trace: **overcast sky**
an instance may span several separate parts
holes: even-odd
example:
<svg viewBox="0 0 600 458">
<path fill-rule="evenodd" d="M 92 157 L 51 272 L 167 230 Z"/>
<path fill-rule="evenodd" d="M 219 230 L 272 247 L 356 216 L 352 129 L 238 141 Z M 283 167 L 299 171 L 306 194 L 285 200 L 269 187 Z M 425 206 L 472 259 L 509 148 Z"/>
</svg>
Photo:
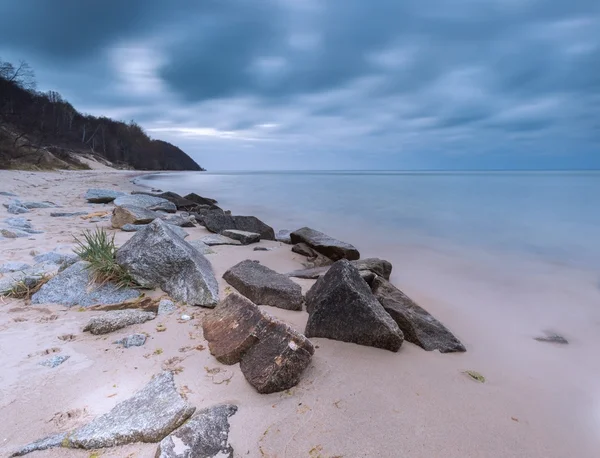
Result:
<svg viewBox="0 0 600 458">
<path fill-rule="evenodd" d="M 173 142 L 208 169 L 377 169 L 600 168 L 600 0 L 126 0 L 0 0 L 0 59 L 8 60 L 26 59 L 35 69 L 40 90 L 57 90 L 82 112 L 139 122 L 151 136 Z"/>
</svg>

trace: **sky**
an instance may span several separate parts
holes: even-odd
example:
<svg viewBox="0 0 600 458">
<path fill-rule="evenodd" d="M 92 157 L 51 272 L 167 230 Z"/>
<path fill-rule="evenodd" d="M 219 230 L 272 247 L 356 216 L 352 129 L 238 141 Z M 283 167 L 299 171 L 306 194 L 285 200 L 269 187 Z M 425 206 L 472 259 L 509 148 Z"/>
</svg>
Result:
<svg viewBox="0 0 600 458">
<path fill-rule="evenodd" d="M 81 112 L 138 122 L 151 136 L 175 143 L 208 170 L 335 169 L 600 169 L 600 0 L 211 0 L 19 0 L 0 0 L 0 60 L 27 60 L 35 69 L 39 90 L 57 90 Z"/>
</svg>

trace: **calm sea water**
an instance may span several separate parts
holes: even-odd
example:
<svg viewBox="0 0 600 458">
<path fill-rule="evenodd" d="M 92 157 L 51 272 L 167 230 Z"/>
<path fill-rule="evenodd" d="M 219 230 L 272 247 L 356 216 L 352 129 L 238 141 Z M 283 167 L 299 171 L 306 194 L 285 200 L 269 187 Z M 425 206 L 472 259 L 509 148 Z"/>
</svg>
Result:
<svg viewBox="0 0 600 458">
<path fill-rule="evenodd" d="M 596 268 L 600 267 L 600 211 L 597 201 L 600 194 L 600 172 L 390 172 L 368 171 L 324 172 L 203 172 L 163 173 L 149 176 L 139 180 L 141 184 L 185 194 L 191 191 L 217 199 L 222 207 L 240 214 L 254 214 L 275 227 L 293 229 L 306 225 L 322 230 L 356 244 L 425 244 L 508 253 L 539 258 L 552 262 Z"/>
</svg>

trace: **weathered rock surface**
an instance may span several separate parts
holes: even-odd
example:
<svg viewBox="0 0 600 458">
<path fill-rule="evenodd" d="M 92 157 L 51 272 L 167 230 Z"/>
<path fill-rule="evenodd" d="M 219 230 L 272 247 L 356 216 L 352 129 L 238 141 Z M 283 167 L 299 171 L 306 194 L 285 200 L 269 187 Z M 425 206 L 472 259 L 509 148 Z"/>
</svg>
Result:
<svg viewBox="0 0 600 458">
<path fill-rule="evenodd" d="M 184 197 L 184 198 L 194 202 L 195 203 L 199 205 L 202 205 L 213 206 L 218 203 L 217 200 L 209 198 L 203 197 L 195 193 L 191 193 L 185 196 Z"/>
<path fill-rule="evenodd" d="M 145 334 L 136 333 L 125 337 L 112 343 L 116 344 L 121 345 L 125 348 L 140 346 L 144 345 L 147 338 Z"/>
<path fill-rule="evenodd" d="M 384 309 L 374 296 L 366 282 L 362 279 L 357 269 L 346 260 L 340 260 L 335 263 L 323 277 L 319 278 L 306 295 L 306 304 L 309 315 L 305 333 L 307 337 L 322 337 L 386 349 L 393 351 L 398 351 L 403 341 L 403 335 L 397 324 Z"/>
<path fill-rule="evenodd" d="M 223 235 L 232 239 L 240 241 L 242 245 L 248 245 L 254 243 L 258 243 L 261 239 L 261 235 L 258 233 L 244 231 L 232 229 L 228 229 L 223 231 L 222 231 L 221 235 Z"/>
<path fill-rule="evenodd" d="M 303 263 L 306 267 L 311 268 L 328 266 L 332 265 L 334 261 L 318 252 L 309 246 L 304 243 L 299 243 L 292 246 L 292 251 L 303 256 L 307 256 L 307 262 Z"/>
<path fill-rule="evenodd" d="M 20 229 L 24 231 L 29 232 L 35 233 L 31 222 L 22 217 L 11 217 L 4 220 L 4 221 L 9 227 Z"/>
<path fill-rule="evenodd" d="M 569 343 L 567 339 L 559 334 L 556 333 L 551 331 L 544 331 L 545 336 L 539 336 L 534 338 L 534 340 L 541 342 L 553 343 L 565 345 Z"/>
<path fill-rule="evenodd" d="M 226 271 L 223 277 L 228 283 L 256 304 L 273 306 L 284 309 L 291 310 L 302 310 L 303 297 L 300 285 L 296 284 L 286 276 L 279 273 L 255 261 L 246 260 L 239 263 Z"/>
<path fill-rule="evenodd" d="M 87 262 L 79 261 L 65 269 L 41 287 L 39 291 L 32 296 L 31 300 L 33 304 L 39 304 L 58 303 L 69 307 L 76 306 L 86 307 L 101 304 L 118 304 L 139 297 L 139 291 L 128 288 L 119 288 L 111 283 L 105 283 L 101 285 L 94 285 L 91 280 Z"/>
<path fill-rule="evenodd" d="M 46 277 L 53 275 L 58 271 L 58 267 L 55 265 L 46 263 L 42 263 L 23 270 L 6 273 L 0 279 L 0 295 L 4 295 L 9 294 L 12 290 L 19 285 L 29 288 L 35 287 L 42 280 Z"/>
<path fill-rule="evenodd" d="M 388 261 L 377 258 L 368 258 L 349 262 L 349 263 L 361 272 L 365 271 L 369 271 L 384 278 L 384 279 L 388 280 L 391 274 L 392 268 L 392 264 Z M 318 267 L 294 271 L 287 273 L 287 276 L 292 277 L 308 279 L 316 279 L 324 275 L 329 270 L 330 266 L 324 266 L 322 267 Z"/>
<path fill-rule="evenodd" d="M 34 234 L 38 234 L 42 232 L 38 231 L 25 231 L 20 229 L 14 228 L 10 228 L 12 229 L 0 229 L 0 233 L 3 237 L 10 238 L 15 238 L 30 237 Z"/>
<path fill-rule="evenodd" d="M 158 194 L 140 191 L 135 191 L 131 194 L 136 195 L 142 194 L 165 199 L 175 204 L 178 210 L 188 210 L 192 209 L 196 207 L 197 203 L 186 198 L 176 193 L 172 192 L 163 192 Z"/>
<path fill-rule="evenodd" d="M 119 191 L 102 189 L 92 188 L 87 191 L 84 197 L 88 202 L 93 203 L 108 203 L 114 201 L 116 198 L 127 195 L 124 193 Z"/>
<path fill-rule="evenodd" d="M 184 217 L 183 215 L 174 215 L 163 220 L 167 222 L 172 225 L 182 227 L 195 227 L 195 218 L 191 216 Z"/>
<path fill-rule="evenodd" d="M 193 247 L 176 234 L 173 227 L 162 221 L 157 219 L 144 230 L 138 232 L 117 251 L 116 259 L 119 264 L 128 270 L 130 274 L 141 286 L 150 287 L 160 287 L 174 299 L 192 305 L 200 305 L 214 308 L 218 301 L 218 285 L 209 261 Z"/>
<path fill-rule="evenodd" d="M 70 356 L 66 355 L 57 355 L 50 358 L 44 360 L 37 364 L 39 364 L 47 367 L 54 368 L 60 365 L 70 358 Z"/>
<path fill-rule="evenodd" d="M 15 261 L 11 261 L 0 265 L 0 273 L 7 273 L 21 271 L 25 270 L 31 267 L 29 264 L 23 262 Z"/>
<path fill-rule="evenodd" d="M 271 240 L 275 240 L 274 229 L 254 216 L 235 216 L 229 215 L 219 210 L 214 210 L 205 213 L 202 217 L 202 222 L 207 229 L 215 233 L 221 233 L 225 230 L 232 229 L 250 232 L 259 233 L 262 239 Z"/>
<path fill-rule="evenodd" d="M 398 325 L 402 331 L 406 340 L 419 346 L 427 351 L 438 350 L 442 353 L 455 352 L 466 352 L 465 347 L 445 326 L 413 301 L 400 290 L 386 280 L 377 276 L 373 281 L 371 288 L 375 296 L 384 308 Z"/>
<path fill-rule="evenodd" d="M 52 251 L 36 255 L 33 259 L 37 263 L 49 263 L 54 264 L 60 267 L 67 267 L 71 265 L 80 260 L 79 256 L 73 253 L 60 253 L 56 251 Z"/>
<path fill-rule="evenodd" d="M 106 334 L 134 324 L 140 324 L 155 318 L 156 314 L 153 313 L 135 309 L 129 309 L 125 310 L 121 310 L 109 311 L 97 316 L 91 318 L 82 331 L 88 331 L 95 335 Z"/>
<path fill-rule="evenodd" d="M 29 212 L 30 210 L 26 208 L 21 205 L 14 203 L 12 203 L 8 205 L 4 205 L 7 207 L 7 211 L 12 214 L 23 214 Z"/>
<path fill-rule="evenodd" d="M 71 217 L 78 216 L 87 215 L 88 212 L 84 211 L 80 211 L 78 212 L 51 212 L 50 215 L 52 217 Z"/>
<path fill-rule="evenodd" d="M 224 404 L 201 410 L 182 426 L 161 441 L 154 458 L 233 458 L 234 449 L 229 443 L 228 438 L 230 427 L 228 418 L 237 412 L 237 406 Z"/>
<path fill-rule="evenodd" d="M 215 253 L 215 251 L 211 249 L 208 245 L 201 240 L 195 240 L 187 242 L 191 245 L 191 246 L 201 253 L 202 255 L 213 254 Z"/>
<path fill-rule="evenodd" d="M 258 246 L 253 248 L 253 251 L 272 251 L 273 249 L 274 248 Z"/>
<path fill-rule="evenodd" d="M 292 244 L 290 235 L 292 231 L 288 230 L 279 230 L 276 235 L 275 238 L 277 241 L 288 244 Z"/>
<path fill-rule="evenodd" d="M 158 315 L 163 315 L 168 314 L 176 310 L 177 310 L 177 308 L 176 304 L 172 301 L 168 299 L 161 299 L 158 306 Z"/>
<path fill-rule="evenodd" d="M 32 443 L 14 452 L 12 456 L 21 456 L 31 452 L 61 446 L 70 448 L 93 449 L 117 446 L 137 442 L 158 442 L 184 423 L 194 413 L 195 408 L 186 402 L 177 392 L 172 373 L 168 372 L 162 372 L 154 377 L 145 387 L 130 398 L 118 404 L 107 413 L 96 418 L 89 423 L 72 431 L 58 434 Z"/>
<path fill-rule="evenodd" d="M 215 234 L 211 235 L 208 235 L 199 240 L 208 246 L 229 245 L 243 245 L 239 240 L 235 240 L 220 234 Z"/>
<path fill-rule="evenodd" d="M 298 383 L 301 375 L 308 365 L 315 349 L 308 339 L 284 323 L 261 311 L 258 306 L 239 294 L 233 292 L 222 301 L 211 314 L 204 317 L 203 326 L 204 337 L 208 340 L 211 353 L 221 362 L 227 364 L 234 364 L 239 361 L 242 372 L 247 380 L 261 393 L 270 393 L 289 389 Z"/>
<path fill-rule="evenodd" d="M 148 224 L 159 217 L 159 216 L 156 212 L 139 207 L 138 207 L 128 205 L 118 206 L 114 208 L 111 219 L 112 228 L 121 228 L 127 224 L 134 225 L 141 225 Z"/>
<path fill-rule="evenodd" d="M 29 209 L 54 208 L 59 207 L 59 205 L 53 202 L 49 201 L 38 202 L 34 201 L 29 201 L 27 202 L 19 202 L 20 205 L 28 209 Z"/>
<path fill-rule="evenodd" d="M 146 224 L 128 224 L 130 223 L 123 225 L 121 228 L 122 231 L 127 232 L 136 232 L 143 229 L 148 225 Z"/>
<path fill-rule="evenodd" d="M 345 242 L 340 241 L 323 233 L 306 227 L 294 231 L 290 235 L 290 239 L 293 244 L 302 243 L 306 244 L 325 256 L 335 261 L 341 259 L 356 260 L 360 258 L 360 254 L 355 247 Z"/>
<path fill-rule="evenodd" d="M 165 199 L 154 196 L 142 194 L 137 194 L 133 195 L 127 195 L 118 197 L 114 201 L 115 206 L 130 206 L 142 208 L 148 210 L 162 210 L 171 213 L 175 213 L 177 209 L 176 205 Z"/>
</svg>

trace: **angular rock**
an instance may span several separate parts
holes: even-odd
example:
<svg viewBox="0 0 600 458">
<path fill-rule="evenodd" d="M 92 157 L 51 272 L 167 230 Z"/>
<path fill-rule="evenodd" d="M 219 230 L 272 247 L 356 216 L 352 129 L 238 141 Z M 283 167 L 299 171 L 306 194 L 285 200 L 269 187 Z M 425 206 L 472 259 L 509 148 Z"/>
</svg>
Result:
<svg viewBox="0 0 600 458">
<path fill-rule="evenodd" d="M 47 263 L 54 264 L 60 267 L 64 268 L 69 266 L 80 260 L 79 256 L 73 253 L 61 253 L 54 251 L 44 253 L 37 255 L 33 258 L 36 263 Z"/>
<path fill-rule="evenodd" d="M 28 269 L 31 267 L 29 264 L 17 261 L 11 261 L 0 265 L 0 273 L 7 273 L 21 271 Z"/>
<path fill-rule="evenodd" d="M 367 258 L 362 260 L 350 261 L 350 264 L 360 271 L 370 271 L 377 275 L 389 280 L 392 269 L 392 264 L 388 261 L 377 258 Z M 318 267 L 294 271 L 287 273 L 287 276 L 292 277 L 308 279 L 316 279 L 324 275 L 329 270 L 330 266 L 324 266 L 322 267 Z"/>
<path fill-rule="evenodd" d="M 4 221 L 8 226 L 26 231 L 26 232 L 33 231 L 33 227 L 31 222 L 22 217 L 11 217 L 4 220 Z"/>
<path fill-rule="evenodd" d="M 360 258 L 360 254 L 356 248 L 348 243 L 337 240 L 323 233 L 306 227 L 294 231 L 290 235 L 290 239 L 293 244 L 302 243 L 306 244 L 325 256 L 335 261 L 341 259 L 356 260 Z"/>
<path fill-rule="evenodd" d="M 52 217 L 71 217 L 78 216 L 87 215 L 87 212 L 83 211 L 79 211 L 81 212 L 51 212 L 50 215 Z"/>
<path fill-rule="evenodd" d="M 84 197 L 88 202 L 93 203 L 108 203 L 114 201 L 118 197 L 125 196 L 126 194 L 119 191 L 102 189 L 92 188 L 87 191 Z"/>
<path fill-rule="evenodd" d="M 229 215 L 219 210 L 214 210 L 205 213 L 202 217 L 202 222 L 207 229 L 215 233 L 222 233 L 222 231 L 229 229 L 235 229 L 243 231 L 258 233 L 261 235 L 261 239 L 270 240 L 275 240 L 273 228 L 267 225 L 257 218 L 253 216 L 235 216 Z"/>
<path fill-rule="evenodd" d="M 135 347 L 144 345 L 147 338 L 145 334 L 138 333 L 136 334 L 132 334 L 112 343 L 116 344 L 121 345 L 125 348 Z"/>
<path fill-rule="evenodd" d="M 182 227 L 195 227 L 195 218 L 191 216 L 184 217 L 183 215 L 174 215 L 172 216 L 163 220 L 165 221 L 172 225 Z"/>
<path fill-rule="evenodd" d="M 230 427 L 228 418 L 236 413 L 237 406 L 224 404 L 201 410 L 182 426 L 161 441 L 156 452 L 155 458 L 233 458 L 234 451 L 228 440 Z"/>
<path fill-rule="evenodd" d="M 204 205 L 213 206 L 218 203 L 217 200 L 200 196 L 195 193 L 191 193 L 183 197 L 186 199 L 192 201 L 199 205 Z"/>
<path fill-rule="evenodd" d="M 58 366 L 70 358 L 70 356 L 64 355 L 57 355 L 42 361 L 39 364 L 47 367 L 54 368 Z"/>
<path fill-rule="evenodd" d="M 403 335 L 397 324 L 384 309 L 374 296 L 366 282 L 362 279 L 357 269 L 347 260 L 340 260 L 335 263 L 323 277 L 319 278 L 306 295 L 306 304 L 309 315 L 305 333 L 307 337 L 321 337 L 391 350 L 398 351 L 403 341 Z"/>
<path fill-rule="evenodd" d="M 127 232 L 136 232 L 143 229 L 147 227 L 147 224 L 128 224 L 130 223 L 123 225 L 121 228 L 122 231 Z"/>
<path fill-rule="evenodd" d="M 243 245 L 239 240 L 235 240 L 220 234 L 215 234 L 211 235 L 208 235 L 199 240 L 208 246 L 229 245 Z"/>
<path fill-rule="evenodd" d="M 10 203 L 7 207 L 8 212 L 12 214 L 21 214 L 29 212 L 30 210 L 26 208 L 21 205 L 14 203 Z"/>
<path fill-rule="evenodd" d="M 244 231 L 232 229 L 228 229 L 221 232 L 221 235 L 228 237 L 232 239 L 240 241 L 242 245 L 248 245 L 254 243 L 258 243 L 261 239 L 261 235 L 258 233 Z"/>
<path fill-rule="evenodd" d="M 0 229 L 0 233 L 3 237 L 10 238 L 15 238 L 30 237 L 35 233 L 42 233 L 39 231 L 25 231 L 20 229 L 14 228 L 10 228 L 12 229 Z"/>
<path fill-rule="evenodd" d="M 156 212 L 139 207 L 126 205 L 122 206 L 118 206 L 114 208 L 111 219 L 112 228 L 121 228 L 127 224 L 138 225 L 148 224 L 160 216 Z"/>
<path fill-rule="evenodd" d="M 118 310 L 105 312 L 102 314 L 91 318 L 83 329 L 84 332 L 89 331 L 90 333 L 95 335 L 106 334 L 131 325 L 143 323 L 147 321 L 152 320 L 157 316 L 153 313 L 135 309 L 129 309 L 125 310 Z"/>
<path fill-rule="evenodd" d="M 304 243 L 299 243 L 292 246 L 292 251 L 308 258 L 307 262 L 303 264 L 307 267 L 313 268 L 318 267 L 330 266 L 333 262 L 331 259 L 323 255 Z"/>
<path fill-rule="evenodd" d="M 88 267 L 90 263 L 79 261 L 65 269 L 41 287 L 31 298 L 32 304 L 44 304 L 55 303 L 64 305 L 68 307 L 77 306 L 86 307 L 101 304 L 119 304 L 140 296 L 139 291 L 128 288 L 119 288 L 111 283 L 105 283 L 101 285 L 93 284 Z"/>
<path fill-rule="evenodd" d="M 130 206 L 142 208 L 146 210 L 161 210 L 170 213 L 175 213 L 177 209 L 176 205 L 165 199 L 159 197 L 141 194 L 134 195 L 127 195 L 118 197 L 114 201 L 115 206 Z"/>
<path fill-rule="evenodd" d="M 175 204 L 178 210 L 191 210 L 197 206 L 196 202 L 181 196 L 173 192 L 164 192 L 156 196 L 162 198 L 163 198 Z"/>
<path fill-rule="evenodd" d="M 202 255 L 213 254 L 216 252 L 213 250 L 206 244 L 201 240 L 194 240 L 188 242 L 191 246 L 201 253 Z"/>
<path fill-rule="evenodd" d="M 277 241 L 288 244 L 292 244 L 290 235 L 292 231 L 288 230 L 279 230 L 276 235 L 275 238 Z"/>
<path fill-rule="evenodd" d="M 158 315 L 162 315 L 170 313 L 176 310 L 177 310 L 177 308 L 176 304 L 172 301 L 168 299 L 163 299 L 159 301 L 158 311 Z"/>
<path fill-rule="evenodd" d="M 96 418 L 89 423 L 70 432 L 62 433 L 34 442 L 14 452 L 12 456 L 21 456 L 31 452 L 61 446 L 70 448 L 93 449 L 112 447 L 137 442 L 158 442 L 184 423 L 194 413 L 195 408 L 186 402 L 177 391 L 172 373 L 166 371 L 157 375 L 141 390 L 128 399 L 118 404 L 107 413 Z"/>
<path fill-rule="evenodd" d="M 223 277 L 226 281 L 243 295 L 250 299 L 254 303 L 262 305 L 268 305 L 289 310 L 302 310 L 303 297 L 300 285 L 296 284 L 286 276 L 278 273 L 259 263 L 256 261 L 246 260 L 239 263 L 226 271 Z"/>
<path fill-rule="evenodd" d="M 139 284 L 146 287 L 160 287 L 174 299 L 192 305 L 200 305 L 210 307 L 214 307 L 218 301 L 218 285 L 210 263 L 206 258 L 174 232 L 173 227 L 158 219 L 148 226 L 145 230 L 138 232 L 117 251 L 116 259 L 119 264 L 124 267 Z"/>
<path fill-rule="evenodd" d="M 466 352 L 465 347 L 445 326 L 425 310 L 419 306 L 401 291 L 389 282 L 381 277 L 376 277 L 372 284 L 372 291 L 377 299 L 401 329 L 406 340 L 419 346 L 427 351 L 438 350 L 442 353 L 455 352 Z"/>
</svg>

